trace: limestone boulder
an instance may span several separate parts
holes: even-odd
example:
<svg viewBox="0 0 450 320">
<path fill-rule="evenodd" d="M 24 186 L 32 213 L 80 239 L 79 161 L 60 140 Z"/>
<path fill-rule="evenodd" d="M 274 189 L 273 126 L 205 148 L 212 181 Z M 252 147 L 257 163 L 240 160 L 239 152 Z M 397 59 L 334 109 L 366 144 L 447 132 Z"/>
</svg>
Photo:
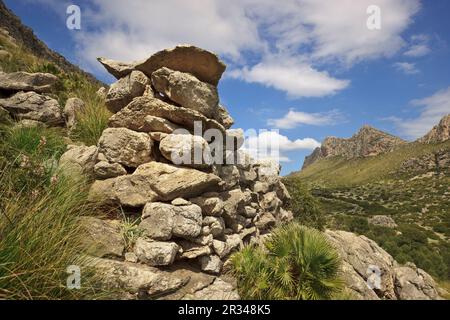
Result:
<svg viewBox="0 0 450 320">
<path fill-rule="evenodd" d="M 227 129 L 232 128 L 230 127 L 234 124 L 234 120 L 230 115 L 226 107 L 220 104 L 219 104 L 216 111 L 214 115 L 213 115 L 215 120 L 221 124 L 221 125 Z"/>
<path fill-rule="evenodd" d="M 0 90 L 9 92 L 28 91 L 33 91 L 39 93 L 46 93 L 50 92 L 56 83 L 57 83 L 58 79 L 55 75 L 47 73 L 34 73 L 20 72 L 8 73 L 0 72 Z"/>
<path fill-rule="evenodd" d="M 201 256 L 209 255 L 211 254 L 211 250 L 210 246 L 206 245 L 203 245 L 184 240 L 182 240 L 177 243 L 180 245 L 182 253 L 179 255 L 180 259 L 195 259 Z"/>
<path fill-rule="evenodd" d="M 107 71 L 117 79 L 120 79 L 125 77 L 129 75 L 134 69 L 134 63 L 127 63 L 114 60 L 103 57 L 100 57 L 96 59 L 104 66 Z"/>
<path fill-rule="evenodd" d="M 259 216 L 257 221 L 255 223 L 256 227 L 260 230 L 262 231 L 266 231 L 272 228 L 276 225 L 276 220 L 274 216 L 270 213 L 268 212 L 264 212 Z"/>
<path fill-rule="evenodd" d="M 396 222 L 395 221 L 392 217 L 381 215 L 377 215 L 370 217 L 368 220 L 370 224 L 384 227 L 391 228 L 396 228 L 397 226 Z"/>
<path fill-rule="evenodd" d="M 349 232 L 341 231 L 332 231 L 328 230 L 324 233 L 328 238 L 331 244 L 336 247 L 343 262 L 341 268 L 341 273 L 349 289 L 356 299 L 440 299 L 438 292 L 438 287 L 430 276 L 422 270 L 409 263 L 404 266 L 400 266 L 391 255 L 386 252 L 373 241 L 364 236 L 359 236 Z"/>
<path fill-rule="evenodd" d="M 150 77 L 155 71 L 163 67 L 169 68 L 173 70 L 192 74 L 194 76 L 201 81 L 209 83 L 216 86 L 226 68 L 225 64 L 213 53 L 190 45 L 179 45 L 172 49 L 168 49 L 160 51 L 153 55 L 145 61 L 135 65 L 135 70 L 140 70 Z"/>
<path fill-rule="evenodd" d="M 393 269 L 395 280 L 395 292 L 399 300 L 435 300 L 440 299 L 437 286 L 433 278 L 424 271 L 411 264 L 407 264 L 409 265 L 397 267 Z"/>
<path fill-rule="evenodd" d="M 172 101 L 186 108 L 196 110 L 208 118 L 212 118 L 215 113 L 218 106 L 219 100 L 217 88 L 211 84 L 200 81 L 194 76 L 190 74 L 172 70 L 168 68 L 164 67 L 153 72 L 151 77 L 153 86 L 157 91 L 161 93 Z"/>
<path fill-rule="evenodd" d="M 223 263 L 219 257 L 215 255 L 204 255 L 206 256 L 201 256 L 199 259 L 201 270 L 207 273 L 215 274 L 219 274 L 222 268 L 223 264 Z"/>
<path fill-rule="evenodd" d="M 150 241 L 140 238 L 136 242 L 134 251 L 139 261 L 151 266 L 165 266 L 170 265 L 174 262 L 176 255 L 180 248 L 176 243 L 172 242 L 164 242 Z"/>
<path fill-rule="evenodd" d="M 153 190 L 160 196 L 161 200 L 170 201 L 179 197 L 186 198 L 195 197 L 207 191 L 212 191 L 218 188 L 221 181 L 216 175 L 202 172 L 195 169 L 187 168 L 181 168 L 176 166 L 155 162 L 151 162 L 139 166 L 133 175 L 148 177 L 152 183 Z"/>
<path fill-rule="evenodd" d="M 121 165 L 118 163 L 110 163 L 106 161 L 101 161 L 97 163 L 96 163 L 93 169 L 94 170 L 94 174 L 96 178 L 102 180 L 116 177 L 124 175 L 128 174 L 127 173 L 126 169 Z"/>
<path fill-rule="evenodd" d="M 98 143 L 99 150 L 106 158 L 110 163 L 118 163 L 127 167 L 136 167 L 152 160 L 152 151 L 151 151 L 153 143 L 149 135 L 144 133 L 137 132 L 124 128 L 108 128 L 103 131 Z"/>
<path fill-rule="evenodd" d="M 228 282 L 224 281 L 220 278 L 216 278 L 212 284 L 201 289 L 192 294 L 187 295 L 182 299 L 195 300 L 240 300 L 240 297 L 236 289 L 233 285 Z"/>
<path fill-rule="evenodd" d="M 141 96 L 144 92 L 150 80 L 146 75 L 141 72 L 137 71 L 132 71 L 131 73 L 124 77 L 120 79 L 116 82 L 110 87 L 106 97 L 106 105 L 109 110 L 114 113 L 118 112 L 126 106 L 136 97 Z"/>
<path fill-rule="evenodd" d="M 222 200 L 224 204 L 224 210 L 223 214 L 224 218 L 230 220 L 234 220 L 237 216 L 251 200 L 251 197 L 240 189 L 234 189 L 229 191 L 223 192 L 220 195 Z"/>
<path fill-rule="evenodd" d="M 203 193 L 207 190 L 219 189 L 220 178 L 212 174 L 205 173 L 194 169 L 182 168 L 162 163 L 152 161 L 138 167 L 133 174 L 104 180 L 96 180 L 91 187 L 89 194 L 89 200 L 102 203 L 114 203 L 134 207 L 143 207 L 147 202 L 164 201 L 170 201 L 179 197 L 188 198 L 197 196 Z"/>
<path fill-rule="evenodd" d="M 196 204 L 200 206 L 202 210 L 203 215 L 210 216 L 221 216 L 223 212 L 223 202 L 218 193 L 206 193 L 199 197 L 193 198 L 190 199 L 191 202 Z"/>
<path fill-rule="evenodd" d="M 144 127 L 148 129 L 150 133 L 151 132 L 160 132 L 170 134 L 174 132 L 176 130 L 181 128 L 177 125 L 166 119 L 149 115 L 145 117 L 144 122 Z"/>
<path fill-rule="evenodd" d="M 81 146 L 69 145 L 67 150 L 61 157 L 59 161 L 59 166 L 67 172 L 81 173 L 89 175 L 92 175 L 97 158 L 98 150 L 96 146 L 91 146 L 89 147 L 85 146 Z"/>
<path fill-rule="evenodd" d="M 151 188 L 153 182 L 150 177 L 139 175 L 124 175 L 126 176 L 121 176 L 104 180 L 96 180 L 92 185 L 89 191 L 89 200 L 93 202 L 112 205 L 121 205 L 127 207 L 143 207 L 147 202 L 158 201 L 160 198 L 158 194 Z"/>
<path fill-rule="evenodd" d="M 88 254 L 98 257 L 122 257 L 125 248 L 125 244 L 123 236 L 121 233 L 120 225 L 120 221 L 116 220 L 105 220 L 93 217 L 81 217 L 80 222 L 86 234 L 83 241 L 87 246 L 88 250 Z"/>
<path fill-rule="evenodd" d="M 206 233 L 205 231 L 204 233 L 213 235 L 214 238 L 218 238 L 224 234 L 225 227 L 225 223 L 222 217 L 205 216 L 207 217 L 203 218 L 202 224 L 204 229 L 206 229 Z"/>
<path fill-rule="evenodd" d="M 136 98 L 124 108 L 109 119 L 109 127 L 124 127 L 135 131 L 146 132 L 150 132 L 152 128 L 146 121 L 146 117 L 150 115 L 156 117 L 163 118 L 192 132 L 196 126 L 202 128 L 201 132 L 211 129 L 217 129 L 223 136 L 225 133 L 225 128 L 215 120 L 207 118 L 202 114 L 194 110 L 178 106 L 168 103 L 157 97 L 146 96 Z"/>
<path fill-rule="evenodd" d="M 219 176 L 223 181 L 224 182 L 223 187 L 225 190 L 229 190 L 234 188 L 238 186 L 240 181 L 240 173 L 238 168 L 234 165 L 222 165 L 217 167 Z"/>
<path fill-rule="evenodd" d="M 168 160 L 177 165 L 181 165 L 196 168 L 209 168 L 212 164 L 211 151 L 207 142 L 203 137 L 187 134 L 169 134 L 160 141 L 159 149 L 164 157 Z"/>
<path fill-rule="evenodd" d="M 59 126 L 64 124 L 64 119 L 61 113 L 58 101 L 52 98 L 33 92 L 19 92 L 8 98 L 0 99 L 0 107 L 8 111 L 10 114 L 19 119 L 25 119 L 39 121 L 51 126 Z"/>
<path fill-rule="evenodd" d="M 202 222 L 202 217 L 201 208 L 195 204 L 189 205 L 177 206 L 169 204 L 156 202 L 147 203 L 143 211 L 142 220 L 139 226 L 141 230 L 143 230 L 145 236 L 158 240 L 169 240 L 174 236 L 189 239 L 199 236 L 201 232 Z"/>
<path fill-rule="evenodd" d="M 99 276 L 101 285 L 107 290 L 111 290 L 123 292 L 133 295 L 134 298 L 142 297 L 152 297 L 170 293 L 175 291 L 181 288 L 189 282 L 190 278 L 189 274 L 178 272 L 166 272 L 162 271 L 157 268 L 146 265 L 106 259 L 95 258 L 90 260 L 90 265 L 95 268 Z M 130 297 L 123 294 L 125 299 Z"/>
</svg>

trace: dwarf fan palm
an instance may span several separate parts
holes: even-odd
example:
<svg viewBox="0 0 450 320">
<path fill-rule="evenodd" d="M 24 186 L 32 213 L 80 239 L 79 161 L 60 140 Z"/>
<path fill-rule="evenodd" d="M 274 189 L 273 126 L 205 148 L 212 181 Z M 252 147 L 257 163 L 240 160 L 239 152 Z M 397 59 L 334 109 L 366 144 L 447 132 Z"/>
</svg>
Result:
<svg viewBox="0 0 450 320">
<path fill-rule="evenodd" d="M 330 299 L 342 289 L 342 283 L 338 276 L 340 263 L 337 253 L 327 241 L 322 233 L 314 229 L 308 228 L 297 223 L 291 223 L 275 230 L 265 244 L 266 248 L 254 247 L 247 247 L 232 257 L 233 271 L 238 280 L 238 284 L 242 298 L 255 299 L 290 299 L 307 300 Z"/>
</svg>

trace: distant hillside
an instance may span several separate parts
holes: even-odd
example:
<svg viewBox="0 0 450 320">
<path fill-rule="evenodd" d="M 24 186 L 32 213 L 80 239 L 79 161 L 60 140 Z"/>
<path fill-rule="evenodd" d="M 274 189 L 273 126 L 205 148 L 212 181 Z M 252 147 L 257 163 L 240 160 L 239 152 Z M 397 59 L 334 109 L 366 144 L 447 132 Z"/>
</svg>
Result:
<svg viewBox="0 0 450 320">
<path fill-rule="evenodd" d="M 306 168 L 318 160 L 337 156 L 341 156 L 347 159 L 351 159 L 361 157 L 367 157 L 376 155 L 394 150 L 397 146 L 407 143 L 399 138 L 369 126 L 364 126 L 354 135 L 350 138 L 347 139 L 334 137 L 328 137 L 323 141 L 322 146 L 318 148 L 309 156 L 305 158 L 303 168 Z"/>
<path fill-rule="evenodd" d="M 360 133 L 349 139 L 332 138 L 325 141 L 323 146 L 308 157 L 309 163 L 299 172 L 291 174 L 287 179 L 296 178 L 307 186 L 318 201 L 326 217 L 326 227 L 333 230 L 345 230 L 364 235 L 375 241 L 401 263 L 411 261 L 434 276 L 442 280 L 450 279 L 450 161 L 449 116 L 446 116 L 427 135 L 415 142 L 406 143 L 394 137 L 377 150 L 389 150 L 372 156 L 370 150 L 380 145 L 377 139 L 363 140 Z M 365 140 L 369 145 L 359 145 Z"/>
<path fill-rule="evenodd" d="M 439 152 L 444 153 L 450 153 L 450 141 L 436 144 L 424 144 L 419 142 L 404 144 L 391 152 L 380 154 L 376 156 L 364 158 L 360 157 L 358 158 L 348 159 L 342 156 L 337 156 L 321 159 L 301 170 L 300 172 L 292 173 L 291 176 L 298 176 L 304 180 L 318 185 L 335 186 L 343 186 L 356 185 L 368 182 L 381 180 L 386 178 L 397 172 L 402 172 L 402 167 L 404 167 L 413 159 L 418 159 L 429 156 L 433 158 L 435 153 Z"/>
<path fill-rule="evenodd" d="M 66 72 L 74 72 L 82 74 L 92 82 L 103 85 L 100 81 L 98 81 L 95 77 L 69 62 L 66 58 L 54 51 L 48 48 L 47 45 L 36 37 L 32 29 L 22 24 L 21 20 L 9 9 L 6 6 L 2 0 L 0 0 L 0 28 L 7 31 L 10 36 L 29 51 L 35 56 L 53 63 Z"/>
</svg>

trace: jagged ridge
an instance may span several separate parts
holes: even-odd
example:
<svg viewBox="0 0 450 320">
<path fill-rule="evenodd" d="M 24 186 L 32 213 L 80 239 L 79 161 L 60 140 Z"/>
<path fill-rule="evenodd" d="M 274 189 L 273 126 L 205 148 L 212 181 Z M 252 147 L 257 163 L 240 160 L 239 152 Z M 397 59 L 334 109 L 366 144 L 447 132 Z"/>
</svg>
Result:
<svg viewBox="0 0 450 320">
<path fill-rule="evenodd" d="M 321 147 L 315 149 L 313 153 L 305 158 L 303 168 L 304 168 L 321 159 L 336 156 L 342 156 L 348 159 L 363 157 L 375 156 L 381 153 L 392 151 L 396 147 L 406 143 L 406 141 L 367 125 L 365 125 L 354 135 L 350 138 L 327 137 L 323 142 Z"/>
</svg>

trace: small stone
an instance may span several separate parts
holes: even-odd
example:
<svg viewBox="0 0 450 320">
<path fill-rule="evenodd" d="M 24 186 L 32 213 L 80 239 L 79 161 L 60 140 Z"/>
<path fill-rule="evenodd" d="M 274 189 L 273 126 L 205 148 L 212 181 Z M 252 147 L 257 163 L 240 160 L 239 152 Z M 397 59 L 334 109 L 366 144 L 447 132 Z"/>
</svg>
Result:
<svg viewBox="0 0 450 320">
<path fill-rule="evenodd" d="M 206 256 L 201 256 L 199 259 L 201 270 L 207 273 L 215 274 L 219 274 L 222 268 L 223 264 L 219 257 L 215 255 L 208 255 Z"/>
<path fill-rule="evenodd" d="M 128 262 L 132 263 L 136 263 L 138 262 L 138 258 L 134 252 L 128 252 L 126 253 L 125 254 L 125 261 Z"/>
<path fill-rule="evenodd" d="M 220 237 L 224 232 L 225 227 L 225 223 L 223 219 L 219 217 L 208 216 L 203 219 L 202 225 L 203 223 L 203 226 L 208 226 L 210 234 L 212 234 L 214 238 Z"/>
<path fill-rule="evenodd" d="M 175 259 L 176 255 L 180 248 L 176 243 L 172 242 L 151 242 L 140 238 L 136 241 L 135 248 L 135 253 L 139 261 L 147 264 L 151 266 L 162 266 L 171 265 Z"/>
<path fill-rule="evenodd" d="M 107 94 L 106 99 L 106 106 L 111 112 L 116 113 L 128 105 L 133 99 L 133 98 L 141 96 L 144 92 L 150 80 L 142 72 L 138 71 L 133 71 L 113 84 L 112 84 Z"/>
<path fill-rule="evenodd" d="M 116 177 L 124 175 L 128 174 L 127 173 L 126 169 L 121 165 L 118 163 L 110 163 L 106 161 L 99 161 L 94 167 L 94 174 L 97 179 L 107 179 Z"/>
<path fill-rule="evenodd" d="M 177 198 L 173 200 L 172 200 L 171 204 L 175 206 L 182 206 L 189 205 L 192 203 L 182 198 Z"/>
</svg>

